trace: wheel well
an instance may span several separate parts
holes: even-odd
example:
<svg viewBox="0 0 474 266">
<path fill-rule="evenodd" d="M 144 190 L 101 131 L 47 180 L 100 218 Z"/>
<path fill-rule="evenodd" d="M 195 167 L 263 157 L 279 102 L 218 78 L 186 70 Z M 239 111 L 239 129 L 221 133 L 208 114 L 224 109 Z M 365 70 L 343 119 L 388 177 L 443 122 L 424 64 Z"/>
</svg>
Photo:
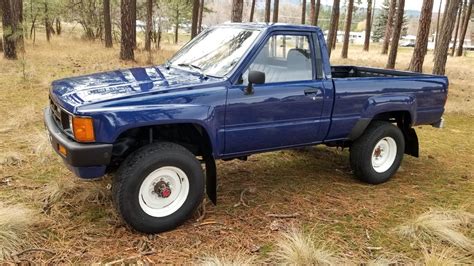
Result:
<svg viewBox="0 0 474 266">
<path fill-rule="evenodd" d="M 130 129 L 120 134 L 114 143 L 113 147 L 111 169 L 115 169 L 131 153 L 143 146 L 154 142 L 165 141 L 176 143 L 181 145 L 190 150 L 193 154 L 197 156 L 212 155 L 212 145 L 207 131 L 200 125 L 192 123 L 181 123 L 179 124 L 171 124 L 147 126 Z"/>
<path fill-rule="evenodd" d="M 400 128 L 407 127 L 411 127 L 412 121 L 410 113 L 407 111 L 394 111 L 392 112 L 387 112 L 378 114 L 374 116 L 372 120 L 386 121 L 394 123 L 396 122 L 397 124 Z"/>
<path fill-rule="evenodd" d="M 396 123 L 402 132 L 404 136 L 405 140 L 405 153 L 412 156 L 417 157 L 419 156 L 419 145 L 418 138 L 415 131 L 412 127 L 412 119 L 410 113 L 407 111 L 397 111 L 393 112 L 389 112 L 378 114 L 371 121 L 387 121 L 392 123 Z"/>
</svg>

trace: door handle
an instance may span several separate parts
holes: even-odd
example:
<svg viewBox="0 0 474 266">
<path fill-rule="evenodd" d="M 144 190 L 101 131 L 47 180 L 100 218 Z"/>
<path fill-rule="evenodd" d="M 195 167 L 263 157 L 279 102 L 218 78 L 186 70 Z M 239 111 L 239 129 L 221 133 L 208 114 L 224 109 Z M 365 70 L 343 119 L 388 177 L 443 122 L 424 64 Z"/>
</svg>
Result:
<svg viewBox="0 0 474 266">
<path fill-rule="evenodd" d="M 306 95 L 315 94 L 317 95 L 319 91 L 319 89 L 306 89 L 305 91 L 304 89 L 304 94 Z"/>
</svg>

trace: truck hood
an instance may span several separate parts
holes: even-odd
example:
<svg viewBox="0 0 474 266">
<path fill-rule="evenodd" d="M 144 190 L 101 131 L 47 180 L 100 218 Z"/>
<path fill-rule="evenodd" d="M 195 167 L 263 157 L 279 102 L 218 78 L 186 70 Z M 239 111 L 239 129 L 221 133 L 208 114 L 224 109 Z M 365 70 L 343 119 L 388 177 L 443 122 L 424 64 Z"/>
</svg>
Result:
<svg viewBox="0 0 474 266">
<path fill-rule="evenodd" d="M 189 89 L 195 86 L 213 83 L 222 81 L 223 79 L 211 77 L 204 78 L 199 74 L 175 68 L 168 69 L 163 66 L 153 66 L 155 67 L 135 68 L 99 73 L 57 80 L 52 83 L 51 92 L 52 98 L 69 111 L 74 112 L 77 107 L 90 104 L 151 93 L 162 92 L 167 92 L 183 88 Z"/>
</svg>

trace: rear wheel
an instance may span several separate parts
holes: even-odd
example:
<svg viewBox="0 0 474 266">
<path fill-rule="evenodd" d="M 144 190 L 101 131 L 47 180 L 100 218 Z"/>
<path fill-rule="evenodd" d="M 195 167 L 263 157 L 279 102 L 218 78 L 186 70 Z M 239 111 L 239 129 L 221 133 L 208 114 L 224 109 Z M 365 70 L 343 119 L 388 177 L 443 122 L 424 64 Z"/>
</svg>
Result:
<svg viewBox="0 0 474 266">
<path fill-rule="evenodd" d="M 399 128 L 388 122 L 380 121 L 374 121 L 369 126 L 361 137 L 356 140 L 352 145 L 350 151 L 350 163 L 355 175 L 361 180 L 367 183 L 374 184 L 379 184 L 385 182 L 391 178 L 399 168 L 404 154 L 405 142 L 403 134 Z"/>
<path fill-rule="evenodd" d="M 113 186 L 113 195 L 116 208 L 126 223 L 136 230 L 145 233 L 157 233 L 170 230 L 180 225 L 190 217 L 202 200 L 204 191 L 204 175 L 200 164 L 193 154 L 183 147 L 177 144 L 164 142 L 146 146 L 131 154 L 121 165 L 114 179 Z"/>
</svg>

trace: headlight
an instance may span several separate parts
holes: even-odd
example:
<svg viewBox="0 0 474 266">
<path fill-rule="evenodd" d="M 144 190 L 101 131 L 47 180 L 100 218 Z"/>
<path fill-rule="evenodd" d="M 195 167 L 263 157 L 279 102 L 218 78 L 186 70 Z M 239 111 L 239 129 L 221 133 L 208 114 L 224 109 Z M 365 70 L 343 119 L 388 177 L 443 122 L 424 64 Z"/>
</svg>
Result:
<svg viewBox="0 0 474 266">
<path fill-rule="evenodd" d="M 90 117 L 74 117 L 73 115 L 72 120 L 72 126 L 73 134 L 76 140 L 80 142 L 94 142 L 95 140 L 94 128 L 93 123 L 93 119 Z"/>
</svg>

